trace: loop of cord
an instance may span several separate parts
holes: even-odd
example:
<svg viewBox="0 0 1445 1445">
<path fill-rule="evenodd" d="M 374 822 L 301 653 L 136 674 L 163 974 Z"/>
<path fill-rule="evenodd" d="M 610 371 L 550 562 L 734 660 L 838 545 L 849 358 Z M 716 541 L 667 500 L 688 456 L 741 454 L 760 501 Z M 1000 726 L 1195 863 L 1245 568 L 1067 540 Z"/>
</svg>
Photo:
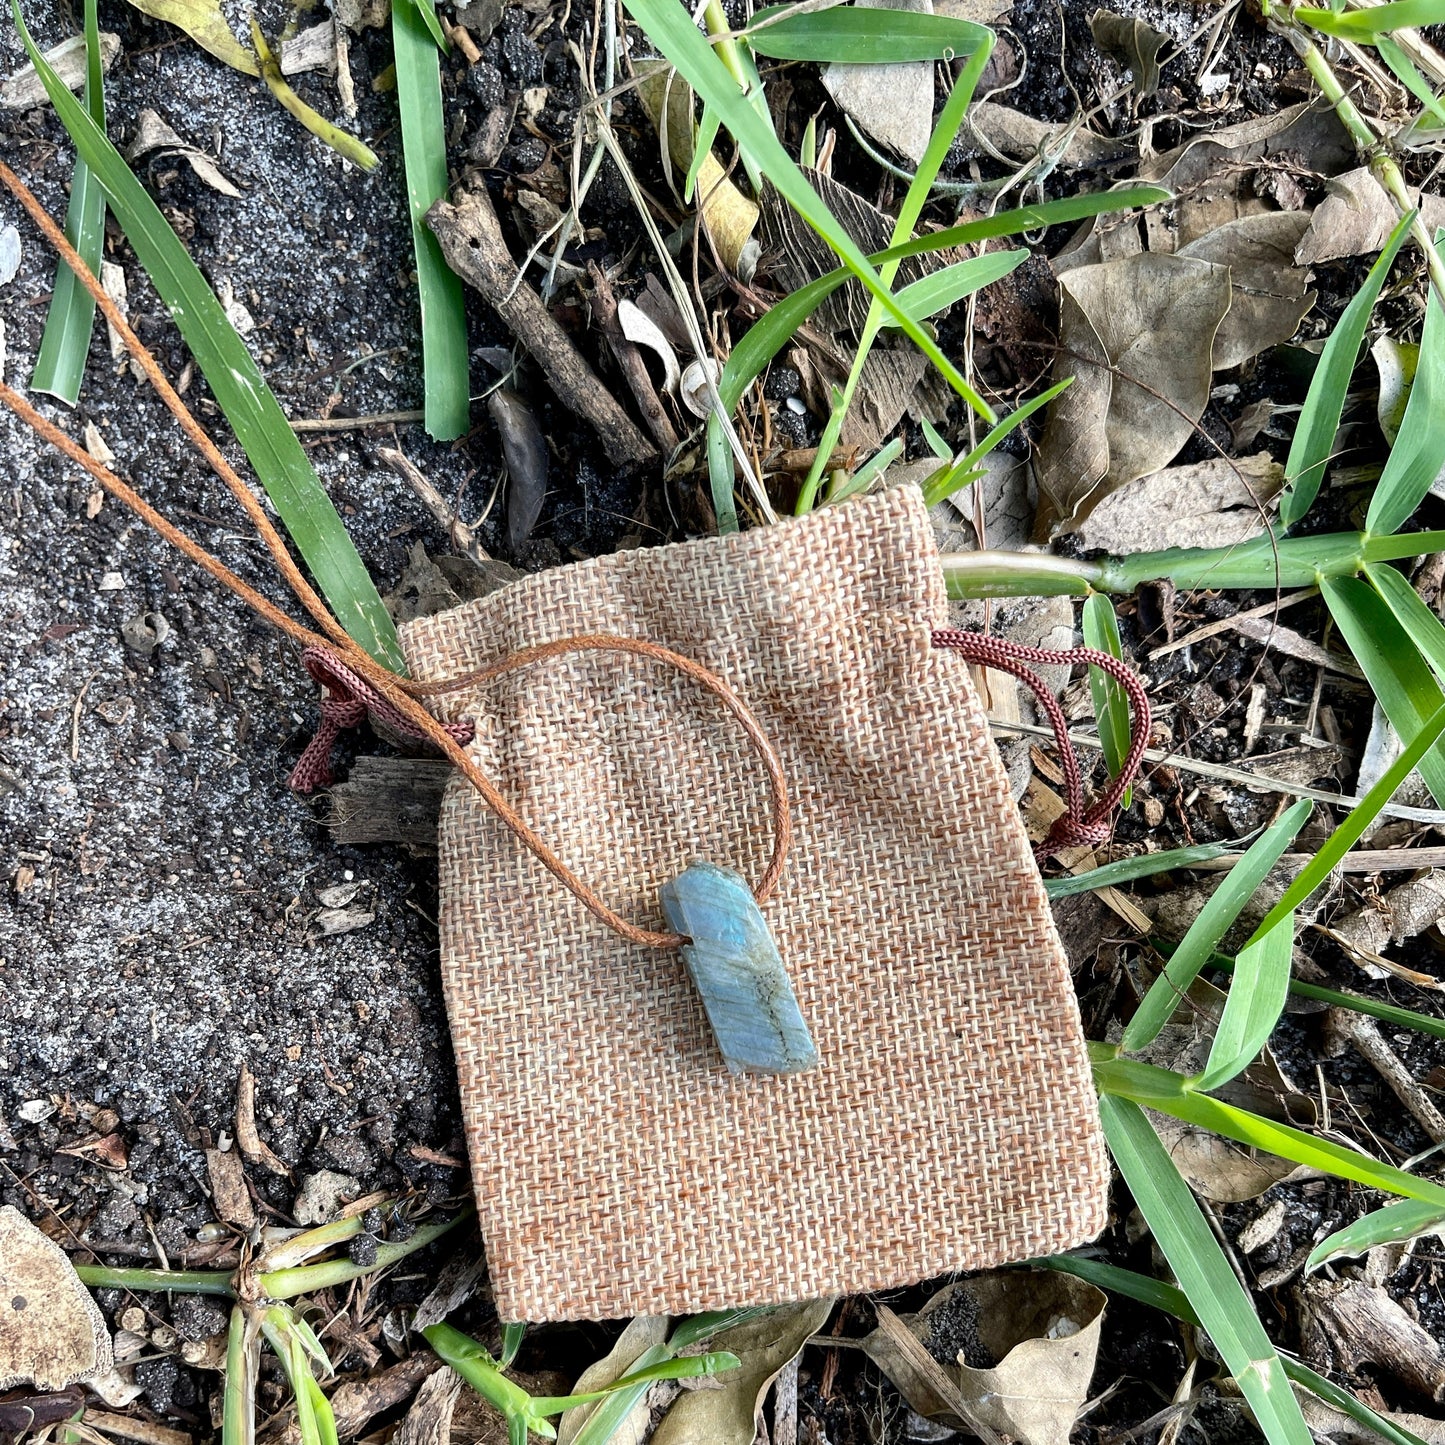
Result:
<svg viewBox="0 0 1445 1445">
<path fill-rule="evenodd" d="M 936 629 L 930 634 L 933 647 L 957 651 L 969 661 L 1009 672 L 1034 690 L 1054 729 L 1065 774 L 1067 808 L 1034 851 L 1041 861 L 1068 847 L 1106 842 L 1110 833 L 1109 817 L 1136 774 L 1150 731 L 1150 708 L 1140 679 L 1129 667 L 1106 653 L 1082 647 L 1060 652 L 1028 647 L 985 634 L 957 629 Z M 618 651 L 665 661 L 713 693 L 739 721 L 766 766 L 774 830 L 774 846 L 769 865 L 753 891 L 759 903 L 766 901 L 782 875 L 791 838 L 791 815 L 780 762 L 756 718 L 724 680 L 691 659 L 653 643 L 604 633 L 563 639 L 522 649 L 489 666 L 441 682 L 415 686 L 417 695 L 436 696 L 482 684 L 547 658 L 580 651 Z M 1131 749 L 1122 770 L 1091 808 L 1085 809 L 1081 771 L 1060 705 L 1030 664 L 1087 663 L 1102 668 L 1126 690 L 1135 719 Z M 410 739 L 426 736 L 328 648 L 306 649 L 302 659 L 313 678 L 325 688 L 319 728 L 289 777 L 290 786 L 305 794 L 331 781 L 330 756 L 340 730 L 359 725 L 368 714 Z M 526 824 L 487 798 L 514 833 L 576 896 L 616 928 L 617 918 Z M 466 719 L 442 726 L 461 747 L 473 739 L 475 726 Z M 683 941 L 680 935 L 654 935 L 628 924 L 621 932 L 639 942 Z"/>
<path fill-rule="evenodd" d="M 578 637 L 525 650 L 466 677 L 424 687 L 385 671 L 350 639 L 305 579 L 254 497 L 223 459 L 61 231 L 11 169 L 0 162 L 0 182 L 14 194 L 122 338 L 178 421 L 243 507 L 270 550 L 283 577 L 332 642 L 296 622 L 153 509 L 124 482 L 0 381 L 0 401 L 160 534 L 249 605 L 264 620 L 302 644 L 307 670 L 326 689 L 320 729 L 291 773 L 292 786 L 307 793 L 330 779 L 330 754 L 340 729 L 356 725 L 370 712 L 405 736 L 431 739 L 464 774 L 503 823 L 596 916 L 628 940 L 651 947 L 675 947 L 686 941 L 681 935 L 643 929 L 621 918 L 569 870 L 508 804 L 464 750 L 473 733 L 469 722 L 442 726 L 415 699 L 479 683 L 563 652 L 582 650 L 624 651 L 665 661 L 713 692 L 739 721 L 766 766 L 774 824 L 774 853 L 754 892 L 760 904 L 773 890 L 782 874 L 792 833 L 786 787 L 779 761 L 756 719 L 728 685 L 701 665 L 655 644 L 604 635 Z M 1106 817 L 1123 795 L 1139 765 L 1148 737 L 1150 709 L 1139 678 L 1115 658 L 1087 647 L 1052 653 L 961 630 L 941 629 L 932 633 L 932 645 L 958 650 L 975 662 L 1007 670 L 1034 689 L 1050 718 L 1064 762 L 1069 806 L 1036 851 L 1041 859 L 1072 844 L 1104 842 L 1109 832 Z M 1123 769 L 1094 807 L 1085 812 L 1079 768 L 1060 707 L 1027 663 L 1086 662 L 1104 669 L 1125 688 L 1135 715 L 1134 739 Z"/>
<path fill-rule="evenodd" d="M 1107 841 L 1111 833 L 1110 816 L 1131 785 L 1147 747 L 1151 726 L 1151 710 L 1142 681 L 1132 669 L 1110 654 L 1086 646 L 1054 651 L 1019 644 L 986 634 L 959 629 L 936 629 L 930 634 L 933 647 L 955 650 L 973 662 L 1010 673 L 1031 688 L 1047 715 L 1055 736 L 1065 777 L 1067 807 L 1034 851 L 1040 863 L 1067 848 L 1084 845 L 1096 846 Z M 1121 685 L 1128 698 L 1133 718 L 1131 745 L 1119 773 L 1091 807 L 1085 808 L 1080 764 L 1069 735 L 1062 708 L 1043 679 L 1028 664 L 1040 665 L 1085 663 L 1100 668 Z"/>
</svg>

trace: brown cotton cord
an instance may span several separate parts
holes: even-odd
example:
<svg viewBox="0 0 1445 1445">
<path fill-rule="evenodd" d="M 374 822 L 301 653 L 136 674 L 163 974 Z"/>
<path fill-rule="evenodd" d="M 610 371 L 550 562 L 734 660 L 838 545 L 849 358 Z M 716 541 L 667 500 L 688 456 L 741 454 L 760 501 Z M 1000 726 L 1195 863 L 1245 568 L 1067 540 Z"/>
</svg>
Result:
<svg viewBox="0 0 1445 1445">
<path fill-rule="evenodd" d="M 417 699 L 476 686 L 555 656 L 584 651 L 620 652 L 664 662 L 711 692 L 738 721 L 764 765 L 774 828 L 770 860 L 753 890 L 759 904 L 772 895 L 783 873 L 793 831 L 782 765 L 754 714 L 723 679 L 693 660 L 654 643 L 606 634 L 576 636 L 522 649 L 465 676 L 433 684 L 416 684 L 383 668 L 345 632 L 302 573 L 259 502 L 198 423 L 58 227 L 11 169 L 0 161 L 0 177 L 93 298 L 190 439 L 238 501 L 267 546 L 285 582 L 322 629 L 320 634 L 296 621 L 165 518 L 128 485 L 0 380 L 0 400 L 36 433 L 87 472 L 107 492 L 280 631 L 302 645 L 304 666 L 324 689 L 319 730 L 291 773 L 290 785 L 305 793 L 330 781 L 330 756 L 340 730 L 357 725 L 369 714 L 408 738 L 429 740 L 459 769 L 505 826 L 591 913 L 628 940 L 647 947 L 675 948 L 689 941 L 683 934 L 645 929 L 616 914 L 521 818 L 465 750 L 475 731 L 470 721 L 442 725 Z M 1138 679 L 1114 659 L 1086 648 L 1052 655 L 972 633 L 945 630 L 933 633 L 933 645 L 961 650 L 975 662 L 1004 668 L 1034 686 L 1055 724 L 1069 784 L 1070 809 L 1041 846 L 1053 851 L 1077 841 L 1102 841 L 1108 831 L 1103 819 L 1126 789 L 1147 742 L 1148 706 Z M 1089 661 L 1118 677 L 1143 721 L 1124 771 L 1089 813 L 1084 813 L 1079 770 L 1058 705 L 1026 662 Z"/>
<path fill-rule="evenodd" d="M 1031 647 L 985 634 L 959 629 L 937 629 L 932 632 L 932 646 L 959 651 L 972 662 L 1007 672 L 1025 683 L 1034 693 L 1048 717 L 1056 739 L 1065 778 L 1067 807 L 1034 850 L 1040 862 L 1072 846 L 1096 846 L 1109 840 L 1112 814 L 1133 782 L 1148 743 L 1151 727 L 1151 708 L 1141 678 L 1122 661 L 1100 650 L 1084 647 L 1055 651 Z M 1133 718 L 1131 746 L 1119 772 L 1091 807 L 1085 808 L 1080 762 L 1068 734 L 1067 721 L 1051 689 L 1030 665 L 1082 664 L 1098 667 L 1121 685 L 1129 701 Z"/>
<path fill-rule="evenodd" d="M 343 649 L 283 612 L 153 508 L 129 486 L 1 381 L 0 401 L 89 475 L 104 489 L 282 633 L 301 644 L 307 669 L 327 690 L 318 737 L 307 749 L 293 777 L 299 790 L 308 791 L 329 779 L 329 755 L 340 728 L 359 724 L 369 711 L 407 737 L 430 741 L 457 767 L 507 828 L 593 914 L 628 940 L 647 947 L 675 948 L 689 941 L 683 934 L 645 929 L 622 917 L 568 867 L 528 825 L 480 769 L 462 744 L 473 735 L 471 723 L 443 725 L 402 684 L 403 680 L 380 665 L 348 638 Z M 564 639 L 521 650 L 470 676 L 436 684 L 411 684 L 421 694 L 434 695 L 503 675 L 568 652 L 606 650 L 642 655 L 670 664 L 714 693 L 742 724 L 766 768 L 774 828 L 773 854 L 753 893 L 761 904 L 774 889 L 784 869 L 793 829 L 782 766 L 757 719 L 727 683 L 697 662 L 652 643 L 603 633 Z"/>
</svg>

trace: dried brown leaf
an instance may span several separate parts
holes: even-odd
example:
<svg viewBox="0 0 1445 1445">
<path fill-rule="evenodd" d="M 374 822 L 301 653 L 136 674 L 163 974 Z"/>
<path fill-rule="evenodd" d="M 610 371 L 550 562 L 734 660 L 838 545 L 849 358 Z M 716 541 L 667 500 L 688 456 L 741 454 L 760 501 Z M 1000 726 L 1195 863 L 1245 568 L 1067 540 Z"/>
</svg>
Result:
<svg viewBox="0 0 1445 1445">
<path fill-rule="evenodd" d="M 1025 1445 L 1067 1445 L 1071 1428 L 1084 1402 L 1095 1365 L 1106 1298 L 1101 1290 L 1074 1277 L 1042 1271 L 1009 1271 L 977 1276 L 956 1287 L 973 1304 L 980 1343 L 998 1362 L 993 1368 L 971 1368 L 959 1354 L 960 1387 L 978 1418 Z"/>
<path fill-rule="evenodd" d="M 1052 404 L 1039 458 L 1039 492 L 1057 524 L 1076 526 L 1101 499 L 1128 482 L 1163 469 L 1187 441 L 1209 398 L 1212 343 L 1232 301 L 1229 268 L 1194 258 L 1144 253 L 1104 264 L 1078 267 L 1061 277 L 1061 348 L 1054 377 L 1074 376 L 1074 383 Z"/>
<path fill-rule="evenodd" d="M 1381 250 L 1399 217 L 1393 202 L 1368 167 L 1359 167 L 1329 181 L 1326 196 L 1313 211 L 1308 228 L 1296 246 L 1295 259 L 1301 265 L 1373 253 Z M 1431 232 L 1445 223 L 1445 198 L 1425 193 L 1419 197 L 1421 217 Z"/>
<path fill-rule="evenodd" d="M 217 1218 L 249 1230 L 256 1222 L 255 1211 L 247 1187 L 240 1152 L 206 1149 L 205 1154 L 208 1176 L 212 1192 L 212 1205 Z"/>
<path fill-rule="evenodd" d="M 1095 43 L 1102 52 L 1126 67 L 1130 72 L 1135 93 L 1142 99 L 1158 90 L 1159 78 L 1158 54 L 1169 37 L 1141 20 L 1101 9 L 1091 17 L 1089 23 Z"/>
<path fill-rule="evenodd" d="M 1266 451 L 1234 461 L 1222 458 L 1167 469 L 1127 484 L 1100 501 L 1077 530 L 1087 547 L 1123 555 L 1172 547 L 1208 547 L 1233 545 L 1263 533 L 1268 510 L 1261 509 L 1283 488 L 1284 470 Z"/>
<path fill-rule="evenodd" d="M 825 1324 L 835 1302 L 830 1298 L 779 1307 L 715 1336 L 708 1347 L 716 1351 L 729 1351 L 739 1356 L 741 1367 L 715 1378 L 717 1387 L 685 1391 L 673 1404 L 653 1435 L 652 1445 L 753 1445 L 765 1392 L 784 1365 L 798 1355 L 809 1337 Z"/>
<path fill-rule="evenodd" d="M 242 1064 L 237 1087 L 237 1101 L 235 1119 L 235 1134 L 237 1143 L 246 1161 L 283 1177 L 290 1177 L 290 1170 L 259 1137 L 255 1121 L 255 1081 L 247 1066 Z"/>
<path fill-rule="evenodd" d="M 1290 339 L 1315 301 L 1315 293 L 1308 289 L 1308 271 L 1295 261 L 1295 252 L 1310 220 L 1301 212 L 1273 212 L 1236 218 L 1180 248 L 1175 254 L 1229 266 L 1232 291 L 1230 307 L 1216 334 L 1211 357 L 1214 370 L 1231 369 L 1272 346 Z"/>
</svg>

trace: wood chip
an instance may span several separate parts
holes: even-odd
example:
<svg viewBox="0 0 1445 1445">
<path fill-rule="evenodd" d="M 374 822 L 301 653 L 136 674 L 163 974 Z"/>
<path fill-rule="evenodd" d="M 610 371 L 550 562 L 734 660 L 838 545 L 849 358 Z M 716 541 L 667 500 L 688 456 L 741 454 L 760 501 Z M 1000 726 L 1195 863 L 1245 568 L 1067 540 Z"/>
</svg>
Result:
<svg viewBox="0 0 1445 1445">
<path fill-rule="evenodd" d="M 641 465 L 656 460 L 657 452 L 582 357 L 535 292 L 522 279 L 505 242 L 485 185 L 459 194 L 455 204 L 439 200 L 427 214 L 427 224 L 436 235 L 448 264 L 486 299 L 542 367 L 556 396 L 590 423 L 597 432 L 605 454 L 614 465 Z"/>
<path fill-rule="evenodd" d="M 247 1066 L 243 1063 L 238 1081 L 235 1126 L 236 1141 L 245 1160 L 278 1176 L 291 1178 L 291 1171 L 260 1138 L 255 1125 L 255 1082 Z"/>
<path fill-rule="evenodd" d="M 208 1176 L 212 1192 L 212 1205 L 218 1219 L 248 1230 L 256 1224 L 256 1214 L 247 1188 L 242 1159 L 238 1152 L 207 1149 L 205 1153 Z"/>
</svg>

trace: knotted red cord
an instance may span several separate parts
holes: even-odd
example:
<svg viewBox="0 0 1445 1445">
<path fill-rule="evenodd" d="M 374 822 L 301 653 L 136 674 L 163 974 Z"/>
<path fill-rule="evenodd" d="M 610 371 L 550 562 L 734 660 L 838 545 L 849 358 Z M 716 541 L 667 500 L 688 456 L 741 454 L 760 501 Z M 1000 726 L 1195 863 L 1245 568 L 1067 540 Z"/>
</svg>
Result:
<svg viewBox="0 0 1445 1445">
<path fill-rule="evenodd" d="M 1068 809 L 1052 825 L 1047 835 L 1034 849 L 1040 862 L 1069 847 L 1106 843 L 1111 833 L 1110 815 L 1130 787 L 1147 747 L 1151 723 L 1150 707 L 1141 679 L 1127 665 L 1107 653 L 1087 647 L 1053 651 L 1010 642 L 991 635 L 959 629 L 935 629 L 931 635 L 932 646 L 960 651 L 971 662 L 1009 672 L 1031 688 L 1049 719 L 1056 738 L 1065 777 Z M 1090 808 L 1085 809 L 1080 766 L 1060 704 L 1042 678 L 1027 665 L 1086 663 L 1100 668 L 1119 683 L 1127 695 L 1134 719 L 1130 749 L 1119 773 Z"/>
<path fill-rule="evenodd" d="M 333 781 L 330 758 L 340 732 L 360 725 L 371 714 L 384 725 L 409 740 L 422 741 L 427 736 L 365 680 L 328 649 L 313 647 L 303 650 L 302 661 L 313 679 L 326 689 L 320 704 L 320 724 L 288 777 L 288 787 L 305 795 Z M 463 747 L 472 741 L 475 731 L 473 722 L 466 720 L 440 726 Z"/>
</svg>

